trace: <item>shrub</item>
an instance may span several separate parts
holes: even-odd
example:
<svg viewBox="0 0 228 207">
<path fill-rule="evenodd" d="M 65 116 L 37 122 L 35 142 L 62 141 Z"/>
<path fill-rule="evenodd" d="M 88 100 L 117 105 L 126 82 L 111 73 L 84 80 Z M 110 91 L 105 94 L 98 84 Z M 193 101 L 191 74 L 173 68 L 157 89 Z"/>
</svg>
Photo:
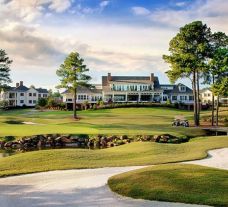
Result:
<svg viewBox="0 0 228 207">
<path fill-rule="evenodd" d="M 48 103 L 46 98 L 39 98 L 38 102 L 38 106 L 42 107 L 42 108 L 48 105 L 46 104 Z"/>
<path fill-rule="evenodd" d="M 8 142 L 16 140 L 15 139 L 15 137 L 13 136 L 5 136 L 4 139 L 4 141 Z"/>
</svg>

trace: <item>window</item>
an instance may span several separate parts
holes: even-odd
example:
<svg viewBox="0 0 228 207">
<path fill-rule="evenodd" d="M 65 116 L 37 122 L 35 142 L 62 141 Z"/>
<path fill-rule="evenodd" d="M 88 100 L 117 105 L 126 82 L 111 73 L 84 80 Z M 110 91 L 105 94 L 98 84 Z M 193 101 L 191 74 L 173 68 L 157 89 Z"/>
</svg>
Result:
<svg viewBox="0 0 228 207">
<path fill-rule="evenodd" d="M 29 100 L 29 104 L 32 104 L 32 100 Z"/>
<path fill-rule="evenodd" d="M 66 99 L 66 101 L 72 102 L 72 99 Z"/>
<path fill-rule="evenodd" d="M 189 96 L 189 101 L 193 101 L 194 100 L 194 96 Z"/>
<path fill-rule="evenodd" d="M 39 99 L 41 96 L 41 94 L 38 94 Z"/>
<path fill-rule="evenodd" d="M 20 93 L 20 96 L 24 96 L 24 93 Z"/>
<path fill-rule="evenodd" d="M 181 86 L 180 89 L 180 91 L 186 91 L 186 87 L 185 86 Z"/>
<path fill-rule="evenodd" d="M 23 104 L 24 102 L 24 100 L 20 100 L 20 103 Z"/>
<path fill-rule="evenodd" d="M 32 95 L 32 93 L 29 93 L 30 98 Z"/>
<path fill-rule="evenodd" d="M 187 96 L 180 96 L 180 100 L 182 101 L 187 100 Z"/>
<path fill-rule="evenodd" d="M 209 92 L 207 96 L 210 97 L 211 95 Z"/>
<path fill-rule="evenodd" d="M 172 96 L 172 100 L 175 101 L 177 100 L 177 96 Z"/>
<path fill-rule="evenodd" d="M 33 93 L 33 96 L 36 97 L 36 93 Z"/>
<path fill-rule="evenodd" d="M 43 97 L 46 98 L 47 96 L 47 94 L 43 94 Z"/>
<path fill-rule="evenodd" d="M 87 100 L 87 95 L 78 95 L 78 100 Z"/>
<path fill-rule="evenodd" d="M 167 101 L 168 97 L 167 99 L 167 96 L 163 96 L 163 101 Z"/>
<path fill-rule="evenodd" d="M 33 100 L 33 104 L 36 104 L 36 100 Z"/>
</svg>

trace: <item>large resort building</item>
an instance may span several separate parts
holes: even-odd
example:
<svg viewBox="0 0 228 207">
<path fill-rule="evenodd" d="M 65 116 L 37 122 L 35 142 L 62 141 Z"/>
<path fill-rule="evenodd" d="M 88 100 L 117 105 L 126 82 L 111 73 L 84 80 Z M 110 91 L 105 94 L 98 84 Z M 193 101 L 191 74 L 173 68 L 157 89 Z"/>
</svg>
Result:
<svg viewBox="0 0 228 207">
<path fill-rule="evenodd" d="M 113 76 L 109 72 L 107 76 L 102 76 L 102 84 L 93 85 L 94 87 L 90 88 L 82 87 L 78 87 L 77 92 L 77 104 L 79 105 L 86 102 L 91 104 L 96 103 L 99 101 L 103 101 L 105 103 L 129 103 L 158 102 L 163 103 L 169 100 L 173 103 L 180 102 L 185 104 L 192 105 L 193 103 L 193 94 L 191 89 L 183 84 L 172 85 L 170 84 L 160 84 L 158 78 L 152 73 L 148 76 Z M 63 92 L 63 100 L 68 106 L 68 108 L 71 108 L 73 104 L 73 94 L 67 91 Z"/>
<path fill-rule="evenodd" d="M 150 103 L 148 102 L 164 103 L 169 100 L 172 103 L 182 103 L 188 105 L 193 105 L 193 94 L 190 88 L 183 84 L 172 85 L 170 84 L 160 84 L 158 77 L 151 73 L 150 76 L 112 76 L 110 72 L 106 76 L 102 76 L 102 84 L 93 84 L 91 88 L 85 87 L 77 87 L 77 97 L 76 101 L 79 108 L 84 103 L 93 104 L 102 101 L 105 103 Z M 4 100 L 7 101 L 10 107 L 21 106 L 28 106 L 32 107 L 36 105 L 39 98 L 48 98 L 48 93 L 47 89 L 31 87 L 29 88 L 23 85 L 23 81 L 20 81 L 20 83 L 16 83 L 16 87 L 11 87 L 7 90 L 0 93 L 0 100 Z M 66 90 L 63 94 L 63 102 L 66 103 L 68 109 L 73 108 L 73 100 L 74 98 L 72 93 Z"/>
</svg>

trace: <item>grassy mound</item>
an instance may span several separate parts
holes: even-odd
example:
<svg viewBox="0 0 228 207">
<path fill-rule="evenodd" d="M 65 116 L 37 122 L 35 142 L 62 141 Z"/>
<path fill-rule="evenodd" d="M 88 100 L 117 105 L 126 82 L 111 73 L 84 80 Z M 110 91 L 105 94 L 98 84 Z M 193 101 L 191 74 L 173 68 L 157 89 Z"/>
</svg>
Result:
<svg viewBox="0 0 228 207">
<path fill-rule="evenodd" d="M 228 147 L 228 136 L 222 136 L 220 137 L 207 137 L 191 139 L 190 142 L 179 144 L 165 145 L 161 143 L 147 142 L 136 142 L 112 148 L 98 150 L 76 149 L 64 149 L 46 150 L 23 153 L 0 159 L 0 176 L 6 176 L 18 174 L 37 172 L 54 170 L 69 169 L 90 168 L 123 166 L 146 165 L 157 164 L 190 160 L 205 158 L 207 155 L 206 151 L 210 149 Z"/>
<path fill-rule="evenodd" d="M 166 201 L 199 204 L 218 206 L 228 206 L 228 171 L 194 165 L 168 164 L 170 165 L 161 165 L 142 169 L 114 176 L 109 179 L 108 184 L 113 191 L 125 196 L 150 200 Z"/>
</svg>

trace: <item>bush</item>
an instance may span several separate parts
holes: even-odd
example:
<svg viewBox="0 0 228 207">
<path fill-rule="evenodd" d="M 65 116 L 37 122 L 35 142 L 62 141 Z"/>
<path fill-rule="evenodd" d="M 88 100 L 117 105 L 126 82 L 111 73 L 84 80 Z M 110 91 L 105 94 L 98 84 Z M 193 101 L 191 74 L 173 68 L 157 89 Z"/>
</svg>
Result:
<svg viewBox="0 0 228 207">
<path fill-rule="evenodd" d="M 7 142 L 14 141 L 15 139 L 15 137 L 13 136 L 6 136 L 2 139 Z"/>
<path fill-rule="evenodd" d="M 48 101 L 47 100 L 46 98 L 39 98 L 38 102 L 38 106 L 42 107 L 43 109 L 43 107 L 47 106 Z"/>
</svg>

